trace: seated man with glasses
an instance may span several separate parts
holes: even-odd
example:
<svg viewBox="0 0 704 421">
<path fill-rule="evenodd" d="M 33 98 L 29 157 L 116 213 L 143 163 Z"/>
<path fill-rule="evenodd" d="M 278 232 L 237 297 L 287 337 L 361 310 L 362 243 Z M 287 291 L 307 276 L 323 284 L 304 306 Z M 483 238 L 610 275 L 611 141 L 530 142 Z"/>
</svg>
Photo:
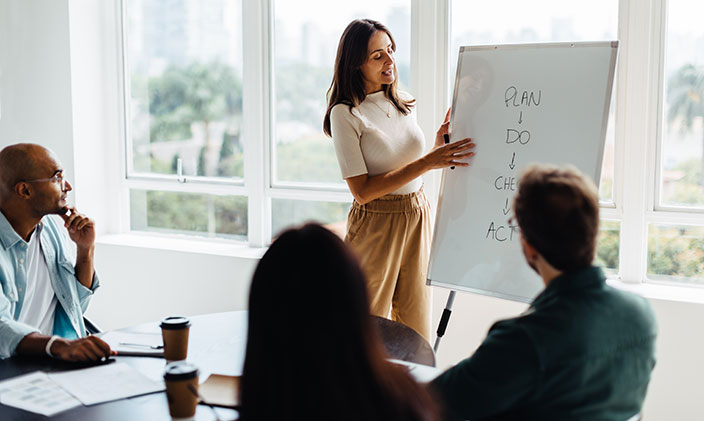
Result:
<svg viewBox="0 0 704 421">
<path fill-rule="evenodd" d="M 545 288 L 522 315 L 494 323 L 482 344 L 472 355 L 436 378 L 430 387 L 444 403 L 448 419 L 495 420 L 627 420 L 640 412 L 655 361 L 656 322 L 649 303 L 643 298 L 615 289 L 605 283 L 605 277 L 601 269 L 592 265 L 595 254 L 599 220 L 598 192 L 593 183 L 572 167 L 532 165 L 523 172 L 513 206 L 520 233 L 521 246 L 526 263 L 542 277 Z"/>
<path fill-rule="evenodd" d="M 95 239 L 94 222 L 67 205 L 66 198 L 72 187 L 64 178 L 63 171 L 55 155 L 44 147 L 34 144 L 15 144 L 0 150 L 0 285 L 2 289 L 0 296 L 0 359 L 16 355 L 48 355 L 60 359 L 72 361 L 100 360 L 114 354 L 105 342 L 94 336 L 86 336 L 83 313 L 99 283 L 93 267 L 94 243 Z"/>
</svg>

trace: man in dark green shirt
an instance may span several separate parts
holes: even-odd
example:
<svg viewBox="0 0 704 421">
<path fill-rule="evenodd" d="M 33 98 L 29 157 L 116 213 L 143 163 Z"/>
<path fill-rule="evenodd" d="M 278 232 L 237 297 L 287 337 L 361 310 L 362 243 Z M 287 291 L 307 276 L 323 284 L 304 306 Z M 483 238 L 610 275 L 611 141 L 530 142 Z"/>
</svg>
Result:
<svg viewBox="0 0 704 421">
<path fill-rule="evenodd" d="M 492 420 L 626 420 L 640 413 L 655 360 L 656 322 L 647 300 L 609 287 L 601 270 L 591 265 L 595 252 L 599 215 L 598 194 L 594 184 L 572 167 L 536 166 L 525 169 L 514 202 L 514 213 L 521 231 L 521 244 L 526 261 L 542 278 L 546 287 L 522 316 L 494 323 L 484 341 L 474 354 L 448 370 L 433 381 L 429 386 L 444 406 L 447 419 Z"/>
</svg>

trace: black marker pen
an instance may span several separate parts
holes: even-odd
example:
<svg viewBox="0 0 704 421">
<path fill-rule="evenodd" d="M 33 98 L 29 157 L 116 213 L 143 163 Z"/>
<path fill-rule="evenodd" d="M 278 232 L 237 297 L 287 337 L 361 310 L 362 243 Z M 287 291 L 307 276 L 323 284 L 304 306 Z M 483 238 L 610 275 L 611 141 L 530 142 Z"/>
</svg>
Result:
<svg viewBox="0 0 704 421">
<path fill-rule="evenodd" d="M 443 134 L 443 136 L 445 144 L 449 144 L 450 142 L 449 138 L 449 134 Z M 455 166 L 451 166 L 450 169 L 454 170 L 455 168 Z"/>
</svg>

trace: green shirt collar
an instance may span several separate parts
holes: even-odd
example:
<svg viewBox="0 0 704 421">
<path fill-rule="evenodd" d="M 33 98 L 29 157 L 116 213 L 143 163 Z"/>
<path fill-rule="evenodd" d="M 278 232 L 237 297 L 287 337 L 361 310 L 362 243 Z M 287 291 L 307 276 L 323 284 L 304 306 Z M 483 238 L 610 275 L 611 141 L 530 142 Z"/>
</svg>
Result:
<svg viewBox="0 0 704 421">
<path fill-rule="evenodd" d="M 551 281 L 549 285 L 536 297 L 531 305 L 534 308 L 538 308 L 553 300 L 555 298 L 570 291 L 586 289 L 604 286 L 606 278 L 601 268 L 596 266 L 590 266 L 585 268 L 563 273 Z"/>
</svg>

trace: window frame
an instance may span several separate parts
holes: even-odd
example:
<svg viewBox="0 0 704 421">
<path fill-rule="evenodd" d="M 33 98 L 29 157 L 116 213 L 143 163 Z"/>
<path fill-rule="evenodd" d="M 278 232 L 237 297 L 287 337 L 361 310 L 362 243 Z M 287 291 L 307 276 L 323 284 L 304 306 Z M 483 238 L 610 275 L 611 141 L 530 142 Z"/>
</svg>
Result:
<svg viewBox="0 0 704 421">
<path fill-rule="evenodd" d="M 601 218 L 620 223 L 619 269 L 614 278 L 627 283 L 680 284 L 648 278 L 648 226 L 654 224 L 704 226 L 704 209 L 659 205 L 663 130 L 665 42 L 668 0 L 620 0 L 618 21 L 619 55 L 616 72 L 614 170 L 612 201 L 601 203 Z M 121 135 L 124 148 L 120 189 L 121 232 L 130 232 L 129 190 L 142 189 L 246 196 L 248 200 L 248 247 L 265 247 L 272 238 L 272 199 L 288 199 L 308 201 L 351 202 L 352 196 L 344 185 L 296 182 L 274 182 L 275 148 L 275 119 L 274 0 L 242 0 L 243 84 L 243 116 L 242 139 L 245 152 L 244 177 L 239 180 L 188 178 L 180 183 L 177 176 L 137 174 L 131 172 L 131 139 L 130 134 L 128 62 L 125 31 L 126 0 L 119 0 L 119 29 Z M 426 137 L 427 148 L 432 144 L 436 128 L 451 100 L 448 87 L 449 73 L 456 63 L 449 63 L 451 0 L 424 1 L 411 0 L 411 68 L 410 88 L 418 100 L 418 122 Z M 440 182 L 440 171 L 432 171 L 423 177 L 431 202 L 435 201 Z"/>
<path fill-rule="evenodd" d="M 624 166 L 624 177 L 620 177 L 621 191 L 627 186 L 636 191 L 634 203 L 644 203 L 644 207 L 640 210 L 635 206 L 625 206 L 621 217 L 623 221 L 640 220 L 641 227 L 630 227 L 631 235 L 623 235 L 619 258 L 628 264 L 628 269 L 619 275 L 623 281 L 683 286 L 680 282 L 654 279 L 648 276 L 648 251 L 649 227 L 654 224 L 704 226 L 704 209 L 681 206 L 664 205 L 660 203 L 661 195 L 662 157 L 664 137 L 664 127 L 663 114 L 665 98 L 664 84 L 665 76 L 666 42 L 668 18 L 668 0 L 658 0 L 641 1 L 633 0 L 621 0 L 621 9 L 631 11 L 621 22 L 627 18 L 625 25 L 630 29 L 627 36 L 640 41 L 632 43 L 629 49 L 629 59 L 633 59 L 633 67 L 628 68 L 633 76 L 638 73 L 637 68 L 646 69 L 650 75 L 642 86 L 650 86 L 649 90 L 644 90 L 642 98 L 637 91 L 638 84 L 627 92 L 627 100 L 632 109 L 638 107 L 641 118 L 636 115 L 626 116 L 634 121 L 623 122 L 633 127 L 639 122 L 646 122 L 642 135 L 646 142 L 646 147 L 640 146 L 647 153 L 642 163 L 635 163 L 640 157 L 629 159 L 629 166 L 624 163 L 626 154 L 622 153 L 620 160 Z M 628 133 L 628 138 L 622 140 L 632 152 L 638 147 L 637 138 L 642 134 L 636 129 Z M 651 23 L 638 28 L 639 18 Z M 638 179 L 638 167 L 642 167 L 645 177 Z"/>
</svg>

